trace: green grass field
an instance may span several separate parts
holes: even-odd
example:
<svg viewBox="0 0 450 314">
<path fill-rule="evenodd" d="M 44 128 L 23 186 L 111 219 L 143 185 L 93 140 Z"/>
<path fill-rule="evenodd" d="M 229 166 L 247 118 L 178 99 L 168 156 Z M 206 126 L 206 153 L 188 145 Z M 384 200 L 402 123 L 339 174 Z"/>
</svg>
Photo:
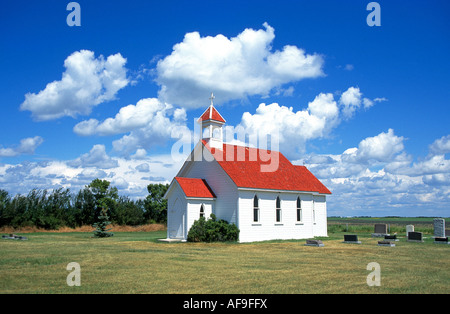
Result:
<svg viewBox="0 0 450 314">
<path fill-rule="evenodd" d="M 114 237 L 101 239 L 92 238 L 92 233 L 79 232 L 69 233 L 27 233 L 28 241 L 0 240 L 0 293 L 51 293 L 126 293 L 148 293 L 169 294 L 176 293 L 199 294 L 276 294 L 325 293 L 407 293 L 411 294 L 434 293 L 450 294 L 450 245 L 434 244 L 430 234 L 425 234 L 425 243 L 412 243 L 403 238 L 393 247 L 381 247 L 377 245 L 378 238 L 371 238 L 370 232 L 357 232 L 361 244 L 342 244 L 344 232 L 338 231 L 329 232 L 329 237 L 322 239 L 326 247 L 309 247 L 304 245 L 305 241 L 274 241 L 245 244 L 229 243 L 164 243 L 156 240 L 167 237 L 165 231 L 147 232 L 116 232 Z M 78 262 L 81 268 L 81 286 L 67 286 L 66 279 L 70 272 L 65 268 L 69 262 Z M 381 266 L 381 286 L 367 286 L 366 278 L 371 271 L 366 269 L 369 262 L 376 262 Z"/>
</svg>

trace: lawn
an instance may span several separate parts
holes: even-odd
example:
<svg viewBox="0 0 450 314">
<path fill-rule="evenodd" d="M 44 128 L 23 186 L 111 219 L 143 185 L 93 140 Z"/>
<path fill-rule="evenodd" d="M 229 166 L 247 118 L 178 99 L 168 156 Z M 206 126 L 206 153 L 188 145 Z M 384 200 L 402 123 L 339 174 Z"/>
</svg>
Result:
<svg viewBox="0 0 450 314">
<path fill-rule="evenodd" d="M 434 244 L 431 236 L 427 234 L 424 243 L 412 243 L 403 238 L 393 247 L 381 247 L 377 245 L 378 238 L 372 238 L 369 233 L 357 233 L 362 244 L 343 244 L 343 232 L 334 232 L 324 239 L 325 247 L 305 247 L 305 241 L 274 241 L 244 244 L 230 243 L 164 243 L 156 240 L 166 236 L 165 231 L 149 232 L 116 232 L 114 237 L 101 239 L 92 238 L 92 233 L 86 232 L 60 233 L 27 233 L 28 241 L 0 240 L 0 293 L 90 293 L 135 293 L 168 294 L 178 293 L 197 294 L 241 294 L 366 293 L 450 293 L 450 245 Z M 67 286 L 66 279 L 70 272 L 65 268 L 70 261 L 80 263 L 81 286 Z M 366 267 L 371 261 L 380 264 L 381 286 L 368 286 L 366 280 L 370 272 Z"/>
</svg>

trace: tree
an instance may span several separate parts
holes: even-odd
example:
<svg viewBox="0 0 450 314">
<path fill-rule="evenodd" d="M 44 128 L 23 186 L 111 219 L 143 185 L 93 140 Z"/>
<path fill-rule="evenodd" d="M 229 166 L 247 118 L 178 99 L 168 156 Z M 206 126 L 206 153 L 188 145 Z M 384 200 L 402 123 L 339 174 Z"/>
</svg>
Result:
<svg viewBox="0 0 450 314">
<path fill-rule="evenodd" d="M 98 217 L 98 222 L 94 223 L 93 226 L 97 230 L 94 230 L 94 237 L 100 237 L 100 238 L 113 236 L 114 234 L 110 232 L 107 232 L 112 229 L 106 229 L 107 227 L 110 223 L 109 218 L 107 214 L 107 208 L 105 203 L 104 202 L 101 204 L 102 208 Z"/>
<path fill-rule="evenodd" d="M 114 219 L 115 213 L 114 211 L 117 203 L 118 197 L 118 191 L 116 187 L 110 187 L 110 182 L 106 180 L 101 180 L 97 178 L 90 183 L 87 187 L 90 190 L 94 197 L 96 206 L 95 213 L 95 217 L 99 217 L 100 213 L 103 208 L 109 209 L 110 214 L 112 219 Z"/>
<path fill-rule="evenodd" d="M 146 197 L 144 206 L 146 211 L 145 214 L 145 218 L 149 221 L 153 222 L 166 223 L 167 221 L 167 200 L 163 198 L 170 185 L 166 184 L 150 184 L 146 187 L 149 193 L 150 194 Z"/>
<path fill-rule="evenodd" d="M 3 226 L 7 225 L 10 221 L 8 216 L 8 212 L 9 206 L 11 200 L 9 195 L 7 191 L 0 189 L 0 227 Z"/>
</svg>

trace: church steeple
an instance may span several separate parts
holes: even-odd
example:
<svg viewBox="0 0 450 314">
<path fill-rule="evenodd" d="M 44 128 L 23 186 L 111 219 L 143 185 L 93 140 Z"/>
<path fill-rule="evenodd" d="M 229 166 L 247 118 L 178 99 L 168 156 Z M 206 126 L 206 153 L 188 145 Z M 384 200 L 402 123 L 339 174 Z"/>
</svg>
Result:
<svg viewBox="0 0 450 314">
<path fill-rule="evenodd" d="M 201 124 L 202 135 L 202 139 L 208 143 L 210 147 L 222 149 L 223 143 L 223 134 L 222 127 L 226 122 L 224 118 L 220 114 L 214 106 L 213 101 L 215 97 L 212 92 L 210 97 L 211 103 L 209 107 L 205 111 L 198 120 L 197 122 Z"/>
</svg>

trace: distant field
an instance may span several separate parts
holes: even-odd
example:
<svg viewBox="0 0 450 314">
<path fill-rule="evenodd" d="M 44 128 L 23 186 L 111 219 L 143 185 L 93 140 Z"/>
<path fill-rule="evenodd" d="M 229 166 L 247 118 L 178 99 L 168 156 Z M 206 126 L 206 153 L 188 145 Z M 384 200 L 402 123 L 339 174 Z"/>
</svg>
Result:
<svg viewBox="0 0 450 314">
<path fill-rule="evenodd" d="M 414 225 L 415 231 L 423 232 L 425 234 L 434 234 L 433 221 L 434 217 L 353 217 L 349 218 L 333 217 L 328 217 L 328 228 L 329 232 L 374 232 L 374 224 L 379 223 L 386 223 L 391 233 L 396 233 L 400 234 L 405 232 L 406 228 L 406 225 Z M 446 228 L 450 230 L 450 218 L 445 218 Z"/>
<path fill-rule="evenodd" d="M 167 236 L 163 230 L 150 232 L 116 232 L 113 238 L 95 239 L 90 232 L 54 233 L 26 233 L 28 241 L 0 240 L 0 293 L 97 293 L 204 294 L 243 294 L 358 293 L 418 293 L 450 293 L 450 245 L 434 244 L 431 236 L 427 236 L 424 243 L 408 243 L 403 236 L 395 247 L 381 247 L 377 245 L 378 238 L 371 238 L 370 231 L 357 233 L 362 244 L 342 244 L 344 232 L 330 232 L 328 238 L 322 238 L 325 247 L 309 247 L 304 245 L 305 241 L 272 241 L 246 244 L 226 243 L 163 243 L 156 240 Z M 69 272 L 65 269 L 69 262 L 78 262 L 81 268 L 81 287 L 69 287 L 65 281 Z M 369 287 L 365 281 L 370 272 L 366 268 L 369 262 L 379 263 L 381 273 L 381 285 Z"/>
</svg>

